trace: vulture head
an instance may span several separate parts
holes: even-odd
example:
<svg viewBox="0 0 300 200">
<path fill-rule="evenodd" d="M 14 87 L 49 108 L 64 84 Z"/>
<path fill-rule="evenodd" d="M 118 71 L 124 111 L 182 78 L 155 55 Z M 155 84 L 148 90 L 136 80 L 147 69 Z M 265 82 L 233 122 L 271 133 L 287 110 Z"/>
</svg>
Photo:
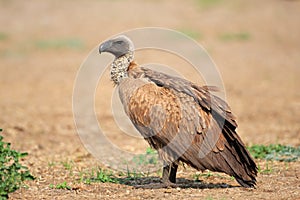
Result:
<svg viewBox="0 0 300 200">
<path fill-rule="evenodd" d="M 127 37 L 123 35 L 122 35 L 109 40 L 108 40 L 101 44 L 99 48 L 99 52 L 100 54 L 103 52 L 108 52 L 112 54 L 117 58 L 126 54 L 130 52 L 133 52 L 134 48 L 134 46 L 131 40 Z"/>
</svg>

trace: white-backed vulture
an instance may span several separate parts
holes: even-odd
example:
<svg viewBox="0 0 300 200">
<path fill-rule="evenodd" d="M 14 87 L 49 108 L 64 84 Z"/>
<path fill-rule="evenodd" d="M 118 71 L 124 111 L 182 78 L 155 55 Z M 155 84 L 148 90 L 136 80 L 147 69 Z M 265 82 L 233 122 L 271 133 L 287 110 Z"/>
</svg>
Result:
<svg viewBox="0 0 300 200">
<path fill-rule="evenodd" d="M 223 172 L 234 177 L 241 186 L 246 187 L 255 187 L 256 183 L 257 167 L 241 139 L 235 131 L 237 126 L 235 118 L 226 102 L 211 93 L 216 88 L 205 86 L 201 87 L 189 81 L 182 78 L 172 76 L 143 67 L 140 67 L 133 59 L 134 49 L 132 41 L 125 36 L 119 36 L 101 44 L 99 48 L 99 53 L 108 52 L 114 55 L 115 58 L 111 66 L 111 79 L 118 86 L 120 98 L 126 113 L 136 128 L 152 148 L 156 149 L 160 157 L 164 161 L 165 165 L 163 169 L 162 181 L 161 186 L 174 186 L 176 181 L 176 174 L 179 161 L 183 162 L 196 169 L 201 171 L 208 169 L 212 171 Z"/>
</svg>

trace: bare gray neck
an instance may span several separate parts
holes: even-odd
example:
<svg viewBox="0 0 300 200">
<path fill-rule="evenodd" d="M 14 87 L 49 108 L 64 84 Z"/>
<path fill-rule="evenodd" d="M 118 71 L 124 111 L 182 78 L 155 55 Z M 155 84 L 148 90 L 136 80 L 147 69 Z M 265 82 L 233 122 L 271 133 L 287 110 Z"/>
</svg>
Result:
<svg viewBox="0 0 300 200">
<path fill-rule="evenodd" d="M 118 85 L 122 79 L 128 77 L 128 73 L 127 71 L 130 64 L 133 60 L 133 52 L 130 52 L 122 56 L 115 59 L 111 65 L 111 72 L 110 70 L 111 80 L 117 85 Z"/>
</svg>

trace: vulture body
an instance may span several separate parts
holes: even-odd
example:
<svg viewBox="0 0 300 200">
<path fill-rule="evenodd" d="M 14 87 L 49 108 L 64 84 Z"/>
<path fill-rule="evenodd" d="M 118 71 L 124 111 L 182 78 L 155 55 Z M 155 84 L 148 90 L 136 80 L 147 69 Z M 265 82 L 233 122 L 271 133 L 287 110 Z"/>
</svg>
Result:
<svg viewBox="0 0 300 200">
<path fill-rule="evenodd" d="M 212 171 L 223 172 L 234 177 L 241 186 L 246 187 L 255 187 L 256 183 L 257 167 L 239 136 L 237 134 L 235 130 L 237 126 L 235 119 L 227 103 L 210 93 L 216 88 L 205 86 L 201 87 L 187 80 L 177 77 L 172 76 L 139 66 L 133 59 L 133 45 L 130 39 L 125 36 L 120 36 L 107 41 L 100 45 L 99 52 L 110 52 L 116 57 L 111 66 L 111 79 L 118 86 L 120 98 L 126 113 L 134 125 L 151 147 L 157 150 L 160 157 L 165 163 L 163 170 L 162 181 L 162 186 L 170 186 L 175 185 L 177 168 L 180 161 L 196 169 L 201 171 L 208 169 Z"/>
</svg>

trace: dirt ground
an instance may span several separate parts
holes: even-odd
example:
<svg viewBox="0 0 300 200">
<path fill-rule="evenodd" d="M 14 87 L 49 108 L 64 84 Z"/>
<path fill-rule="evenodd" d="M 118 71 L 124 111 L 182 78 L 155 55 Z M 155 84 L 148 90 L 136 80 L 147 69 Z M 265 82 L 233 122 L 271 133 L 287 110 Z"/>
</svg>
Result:
<svg viewBox="0 0 300 200">
<path fill-rule="evenodd" d="M 290 163 L 270 162 L 257 160 L 262 169 L 272 169 L 258 175 L 257 189 L 246 189 L 238 187 L 237 183 L 224 175 L 205 177 L 200 177 L 200 182 L 193 182 L 193 175 L 197 172 L 187 167 L 180 167 L 178 175 L 179 180 L 185 187 L 152 190 L 134 189 L 131 185 L 108 183 L 83 184 L 75 180 L 80 171 L 103 165 L 90 155 L 81 142 L 74 124 L 72 109 L 72 95 L 74 83 L 78 69 L 91 50 L 108 37 L 129 29 L 152 26 L 175 29 L 191 35 L 206 48 L 219 69 L 223 79 L 226 90 L 227 99 L 238 119 L 239 126 L 238 132 L 247 145 L 277 143 L 295 146 L 300 146 L 300 78 L 300 0 L 254 0 L 250 1 L 234 0 L 227 1 L 219 0 L 207 1 L 203 0 L 173 1 L 160 0 L 150 1 L 139 1 L 135 0 L 123 1 L 96 0 L 86 1 L 75 0 L 71 1 L 46 0 L 10 1 L 0 0 L 0 111 L 0 127 L 5 140 L 11 142 L 13 148 L 30 154 L 23 162 L 37 179 L 27 183 L 29 187 L 18 190 L 10 195 L 10 199 L 300 199 L 300 161 Z M 146 144 L 125 140 L 120 130 L 113 129 L 110 137 L 123 148 L 132 151 L 144 151 Z M 98 118 L 106 127 L 110 127 L 113 119 L 108 114 L 111 109 L 100 103 L 96 103 Z M 58 184 L 64 181 L 71 185 L 72 190 L 52 189 L 49 184 Z M 107 85 L 105 93 L 109 93 L 113 88 L 106 73 L 107 80 L 103 80 Z M 145 181 L 158 180 L 158 175 L 150 180 Z"/>
</svg>

